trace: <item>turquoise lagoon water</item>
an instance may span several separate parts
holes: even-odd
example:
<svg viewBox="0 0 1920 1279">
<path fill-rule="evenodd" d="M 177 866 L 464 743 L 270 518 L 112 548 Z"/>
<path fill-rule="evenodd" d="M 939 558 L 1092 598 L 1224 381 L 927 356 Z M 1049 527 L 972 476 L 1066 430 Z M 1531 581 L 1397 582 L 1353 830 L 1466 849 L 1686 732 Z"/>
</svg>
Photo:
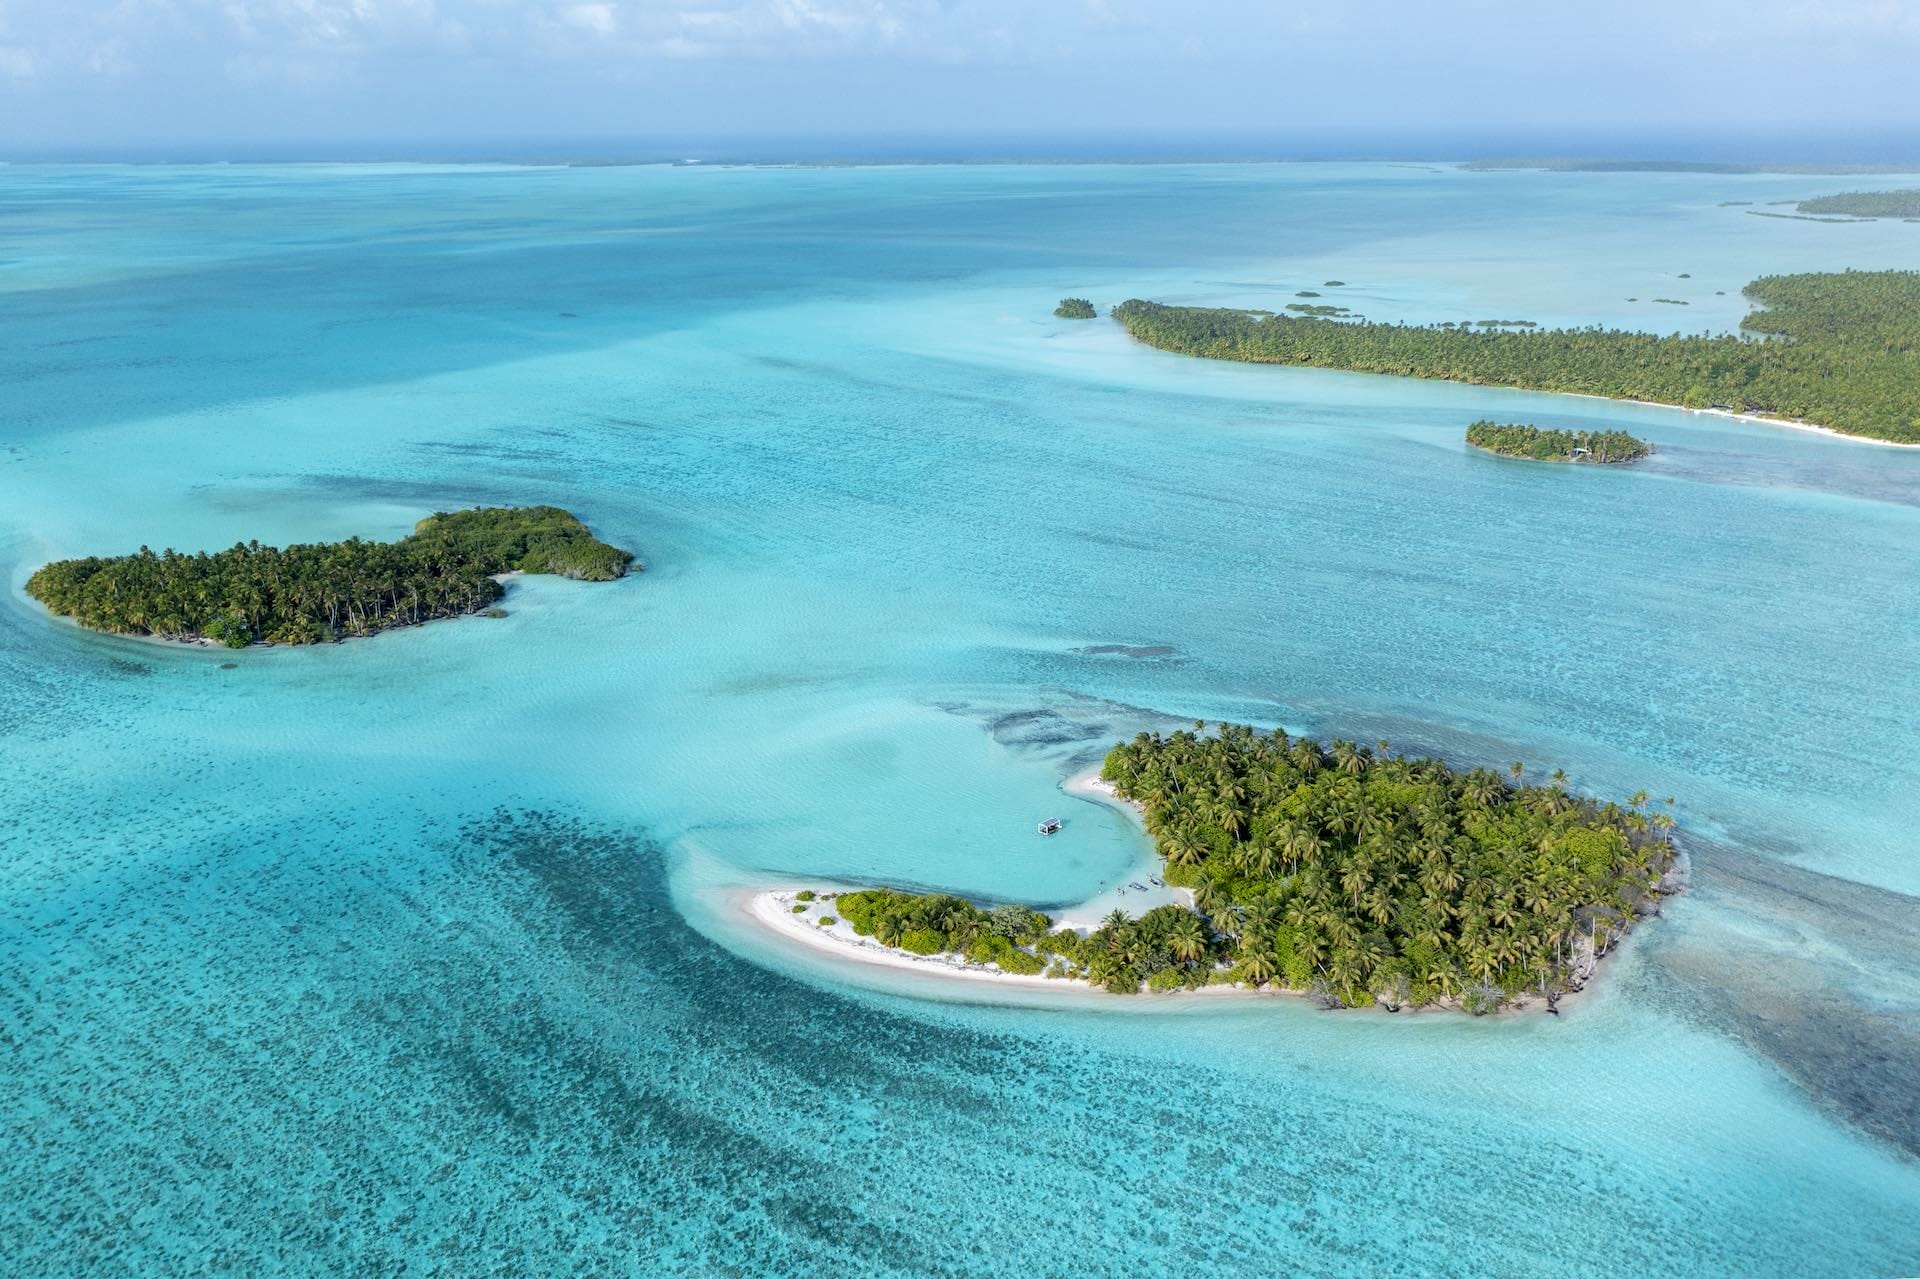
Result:
<svg viewBox="0 0 1920 1279">
<path fill-rule="evenodd" d="M 1061 294 L 1278 304 L 1312 288 L 1372 316 L 1730 327 L 1746 280 L 1770 270 L 1920 265 L 1920 227 L 1759 219 L 1721 200 L 1785 200 L 1830 189 L 1820 178 L 1462 173 L 1429 165 L 818 169 L 104 168 L 0 172 L 0 973 L 5 1268 L 17 1274 L 1510 1274 L 1869 1275 L 1920 1269 L 1920 856 L 1920 455 L 1675 411 L 1349 375 L 1203 364 L 1134 347 L 1112 325 L 1051 319 Z M 1580 787 L 1677 795 L 1695 883 L 1565 1018 L 1321 1015 L 1289 1001 L 1107 1000 L 945 990 L 791 954 L 741 921 L 728 893 L 751 884 L 884 881 L 1059 905 L 1136 879 L 1148 849 L 1118 814 L 1059 794 L 1061 779 L 1137 729 L 1225 716 L 1569 772 Z M 650 565 L 612 586 L 516 581 L 505 621 L 465 620 L 321 650 L 208 653 L 89 635 L 46 618 L 18 590 L 34 565 L 64 554 L 397 533 L 434 508 L 559 501 Z M 1476 416 L 1629 427 L 1662 450 L 1633 472 L 1557 471 L 1466 454 L 1461 429 Z M 1042 847 L 1030 824 L 1058 812 L 1068 828 Z M 1079 651 L 1103 645 L 1166 646 L 1155 658 Z"/>
</svg>

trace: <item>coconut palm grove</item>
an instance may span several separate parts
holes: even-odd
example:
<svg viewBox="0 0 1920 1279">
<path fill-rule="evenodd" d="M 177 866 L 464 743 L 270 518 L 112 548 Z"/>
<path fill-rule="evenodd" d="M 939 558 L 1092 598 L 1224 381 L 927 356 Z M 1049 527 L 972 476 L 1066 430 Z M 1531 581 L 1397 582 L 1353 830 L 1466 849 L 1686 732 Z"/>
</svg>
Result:
<svg viewBox="0 0 1920 1279">
<path fill-rule="evenodd" d="M 1214 733 L 1142 734 L 1108 753 L 1102 774 L 1120 796 L 1139 803 L 1172 885 L 1192 889 L 1193 908 L 1164 904 L 1135 919 L 1118 911 L 1083 936 L 1021 906 L 982 909 L 953 894 L 844 893 L 835 907 L 859 932 L 917 954 L 951 952 L 1013 972 L 1083 979 L 1117 994 L 1235 984 L 1308 993 L 1326 1006 L 1403 1008 L 1442 1004 L 1484 1014 L 1528 992 L 1553 1002 L 1583 981 L 1598 958 L 1658 903 L 1674 857 L 1671 816 L 1639 792 L 1624 807 L 1571 794 L 1558 770 L 1542 783 L 1528 783 L 1524 765 L 1457 772 L 1438 759 L 1395 755 L 1340 739 L 1326 747 L 1312 739 L 1222 723 Z"/>
<path fill-rule="evenodd" d="M 142 549 L 132 555 L 61 560 L 41 567 L 28 579 L 25 590 L 54 613 L 68 616 L 89 629 L 178 640 L 205 640 L 238 649 L 257 643 L 303 645 L 361 636 L 487 609 L 505 593 L 495 576 L 515 572 L 552 574 L 584 581 L 607 581 L 626 575 L 634 555 L 595 539 L 574 515 L 555 506 L 443 511 L 420 521 L 409 536 L 390 543 L 354 539 L 276 548 L 252 540 L 212 554 Z"/>
</svg>

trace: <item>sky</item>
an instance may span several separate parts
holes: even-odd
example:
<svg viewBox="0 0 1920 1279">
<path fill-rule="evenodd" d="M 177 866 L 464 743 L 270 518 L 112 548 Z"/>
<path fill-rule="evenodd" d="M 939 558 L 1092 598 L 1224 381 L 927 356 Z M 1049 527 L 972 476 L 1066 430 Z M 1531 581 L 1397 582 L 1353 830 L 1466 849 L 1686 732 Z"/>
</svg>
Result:
<svg viewBox="0 0 1920 1279">
<path fill-rule="evenodd" d="M 906 137 L 958 139 L 1085 138 L 1243 139 L 1248 150 L 1419 150 L 1476 133 L 1540 145 L 1602 143 L 1671 133 L 1691 139 L 1725 131 L 1790 150 L 1793 138 L 1920 134 L 1920 0 L 0 0 L 0 155 L 180 148 L 464 150 L 714 145 L 723 140 Z"/>
</svg>

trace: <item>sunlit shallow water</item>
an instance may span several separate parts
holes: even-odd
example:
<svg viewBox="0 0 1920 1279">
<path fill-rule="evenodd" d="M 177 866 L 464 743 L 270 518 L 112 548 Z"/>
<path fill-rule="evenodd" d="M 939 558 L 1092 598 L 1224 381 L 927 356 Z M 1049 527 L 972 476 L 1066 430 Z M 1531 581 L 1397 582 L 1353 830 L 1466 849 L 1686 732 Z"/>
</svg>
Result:
<svg viewBox="0 0 1920 1279">
<path fill-rule="evenodd" d="M 1160 1273 L 1559 1273 L 1601 1257 L 1623 1274 L 1897 1274 L 1920 1266 L 1915 824 L 1920 821 L 1920 455 L 1655 408 L 1356 376 L 1204 364 L 1134 347 L 1111 324 L 1052 320 L 1061 294 L 1277 305 L 1313 289 L 1373 316 L 1730 327 L 1746 280 L 1769 270 L 1920 265 L 1916 227 L 1756 219 L 1718 202 L 1817 194 L 1814 178 L 1467 174 L 1382 165 L 769 170 L 5 169 L 0 187 L 0 559 L 13 590 L 0 613 L 0 1009 L 8 1056 L 0 1229 L 28 1273 Z M 1567 770 L 1581 788 L 1677 795 L 1696 884 L 1564 1019 L 1320 1015 L 1291 1002 L 1022 1000 L 845 973 L 757 936 L 722 904 L 736 884 L 880 880 L 1058 905 L 1137 877 L 1145 846 L 1122 816 L 1057 789 L 1115 738 L 1204 715 Z M 561 502 L 650 565 L 616 585 L 516 581 L 504 620 L 464 620 L 317 651 L 213 653 L 87 635 L 43 617 L 17 586 L 53 555 L 397 533 L 437 507 Z M 1662 451 L 1635 471 L 1561 471 L 1467 454 L 1459 435 L 1477 417 L 1631 428 Z"/>
</svg>

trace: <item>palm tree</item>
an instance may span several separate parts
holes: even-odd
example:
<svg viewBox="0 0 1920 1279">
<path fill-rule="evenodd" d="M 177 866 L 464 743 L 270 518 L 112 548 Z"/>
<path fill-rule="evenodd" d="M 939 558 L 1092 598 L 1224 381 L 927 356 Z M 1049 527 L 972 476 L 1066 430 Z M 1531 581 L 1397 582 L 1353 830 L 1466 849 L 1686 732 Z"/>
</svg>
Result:
<svg viewBox="0 0 1920 1279">
<path fill-rule="evenodd" d="M 1203 849 L 1183 834 L 1175 834 L 1162 841 L 1161 848 L 1162 855 L 1171 866 L 1188 866 L 1197 865 L 1203 858 Z"/>
<path fill-rule="evenodd" d="M 1245 908 L 1244 929 L 1247 934 L 1257 936 L 1270 936 L 1279 925 L 1283 912 L 1271 897 L 1261 897 Z"/>
<path fill-rule="evenodd" d="M 1358 984 L 1362 975 L 1361 959 L 1354 949 L 1342 947 L 1334 950 L 1327 963 L 1326 972 L 1330 982 L 1342 996 Z"/>
<path fill-rule="evenodd" d="M 1363 859 L 1356 857 L 1348 862 L 1341 872 L 1340 881 L 1342 887 L 1349 895 L 1353 904 L 1357 909 L 1362 894 L 1372 883 L 1372 866 Z"/>
<path fill-rule="evenodd" d="M 1244 962 L 1244 971 L 1249 981 L 1256 986 L 1263 985 L 1274 980 L 1279 974 L 1279 966 L 1276 958 L 1267 947 L 1262 946 L 1251 950 L 1246 956 Z"/>
<path fill-rule="evenodd" d="M 1287 925 L 1297 931 L 1304 931 L 1317 920 L 1318 913 L 1314 905 L 1304 897 L 1296 896 L 1289 900 L 1283 910 L 1283 917 Z"/>
<path fill-rule="evenodd" d="M 1204 915 L 1211 915 L 1219 904 L 1226 899 L 1218 881 L 1209 877 L 1202 879 L 1193 889 L 1193 906 Z"/>
<path fill-rule="evenodd" d="M 1324 917 L 1321 927 L 1330 942 L 1337 947 L 1351 946 L 1360 936 L 1359 929 L 1346 914 L 1338 912 L 1332 912 Z"/>
<path fill-rule="evenodd" d="M 1215 931 L 1224 936 L 1237 939 L 1244 933 L 1244 921 L 1240 908 L 1230 902 L 1222 901 L 1216 910 L 1209 913 L 1208 917 L 1211 925 Z"/>
<path fill-rule="evenodd" d="M 1430 910 L 1424 910 L 1419 921 L 1412 930 L 1413 938 L 1438 952 L 1444 949 L 1446 942 L 1446 937 L 1443 926 L 1444 917 L 1436 914 Z"/>
<path fill-rule="evenodd" d="M 1278 852 L 1269 840 L 1257 839 L 1240 846 L 1236 854 L 1236 860 L 1244 874 L 1252 878 L 1271 879 L 1278 866 Z"/>
<path fill-rule="evenodd" d="M 1188 914 L 1173 926 L 1167 937 L 1169 949 L 1176 959 L 1186 962 L 1195 962 L 1207 953 L 1207 939 L 1196 916 Z"/>
<path fill-rule="evenodd" d="M 1462 790 L 1462 798 L 1473 808 L 1483 810 L 1491 807 L 1505 791 L 1505 786 L 1498 775 L 1488 770 L 1476 770 Z"/>
<path fill-rule="evenodd" d="M 1296 827 L 1289 833 L 1283 846 L 1285 860 L 1289 870 L 1296 870 L 1301 864 L 1317 862 L 1323 853 L 1323 845 L 1321 839 L 1309 829 Z"/>
</svg>

